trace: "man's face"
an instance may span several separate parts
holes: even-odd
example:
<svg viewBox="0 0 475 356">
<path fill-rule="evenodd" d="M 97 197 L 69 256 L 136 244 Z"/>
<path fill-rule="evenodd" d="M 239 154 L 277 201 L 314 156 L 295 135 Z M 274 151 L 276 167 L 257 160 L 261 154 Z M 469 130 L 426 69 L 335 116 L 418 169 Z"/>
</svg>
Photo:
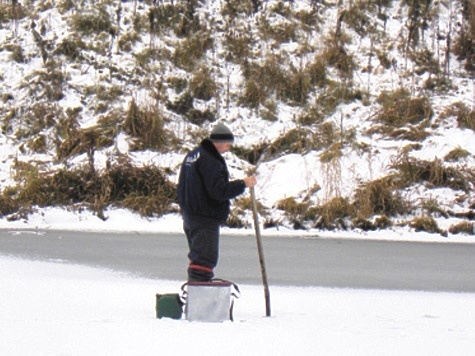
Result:
<svg viewBox="0 0 475 356">
<path fill-rule="evenodd" d="M 215 142 L 214 144 L 219 153 L 222 154 L 230 150 L 232 146 L 232 142 Z"/>
</svg>

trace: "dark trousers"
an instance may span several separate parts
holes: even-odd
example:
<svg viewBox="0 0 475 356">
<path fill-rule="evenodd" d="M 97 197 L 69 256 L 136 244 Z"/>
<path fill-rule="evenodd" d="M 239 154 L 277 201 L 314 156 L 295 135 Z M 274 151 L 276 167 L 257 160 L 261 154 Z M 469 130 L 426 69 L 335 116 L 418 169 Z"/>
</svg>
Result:
<svg viewBox="0 0 475 356">
<path fill-rule="evenodd" d="M 184 231 L 188 240 L 189 252 L 188 256 L 190 261 L 188 269 L 188 281 L 210 281 L 214 276 L 213 270 L 216 266 L 218 262 L 219 248 L 219 242 L 220 222 L 215 220 L 198 217 L 191 218 L 183 216 L 184 224 Z"/>
</svg>

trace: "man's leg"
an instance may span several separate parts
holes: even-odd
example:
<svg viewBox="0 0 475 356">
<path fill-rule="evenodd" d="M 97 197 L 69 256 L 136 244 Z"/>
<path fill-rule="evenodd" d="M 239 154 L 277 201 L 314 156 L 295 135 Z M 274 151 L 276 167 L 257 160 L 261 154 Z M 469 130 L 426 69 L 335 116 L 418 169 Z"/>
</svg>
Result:
<svg viewBox="0 0 475 356">
<path fill-rule="evenodd" d="M 186 219 L 184 226 L 185 233 L 187 236 L 189 247 L 189 252 L 188 256 L 190 260 L 190 264 L 188 268 L 188 280 L 193 281 L 210 281 L 214 276 L 213 270 L 216 266 L 218 261 L 219 245 L 219 230 L 220 224 L 214 221 L 198 219 Z"/>
</svg>

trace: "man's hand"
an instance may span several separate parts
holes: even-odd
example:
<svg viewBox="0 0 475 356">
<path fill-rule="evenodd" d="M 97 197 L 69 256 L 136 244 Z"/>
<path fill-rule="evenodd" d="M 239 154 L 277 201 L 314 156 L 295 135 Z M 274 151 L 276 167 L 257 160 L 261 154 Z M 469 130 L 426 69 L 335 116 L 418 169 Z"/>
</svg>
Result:
<svg viewBox="0 0 475 356">
<path fill-rule="evenodd" d="M 246 187 L 250 188 L 255 186 L 257 182 L 255 175 L 251 175 L 253 176 L 250 176 L 243 178 L 244 184 L 245 182 Z"/>
</svg>

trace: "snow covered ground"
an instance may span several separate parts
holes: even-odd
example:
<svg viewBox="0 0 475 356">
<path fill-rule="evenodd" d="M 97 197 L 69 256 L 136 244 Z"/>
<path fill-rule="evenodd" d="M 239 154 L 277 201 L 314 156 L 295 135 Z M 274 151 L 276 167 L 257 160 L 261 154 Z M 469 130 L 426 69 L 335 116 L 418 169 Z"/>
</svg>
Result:
<svg viewBox="0 0 475 356">
<path fill-rule="evenodd" d="M 312 288 L 271 287 L 272 318 L 265 317 L 265 305 L 261 286 L 241 285 L 242 296 L 235 303 L 235 322 L 205 323 L 155 318 L 155 294 L 178 291 L 181 282 L 173 281 L 140 279 L 110 271 L 56 262 L 28 261 L 13 257 L 0 256 L 0 311 L 0 348 L 2 355 L 183 355 L 399 355 L 472 355 L 475 348 L 475 294 Z"/>
</svg>

